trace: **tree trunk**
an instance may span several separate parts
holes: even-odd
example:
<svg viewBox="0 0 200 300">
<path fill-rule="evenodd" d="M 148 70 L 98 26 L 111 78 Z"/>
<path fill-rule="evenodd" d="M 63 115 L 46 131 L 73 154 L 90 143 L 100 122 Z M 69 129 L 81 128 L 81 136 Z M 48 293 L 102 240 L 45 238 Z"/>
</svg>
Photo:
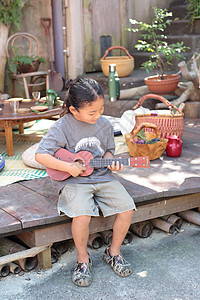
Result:
<svg viewBox="0 0 200 300">
<path fill-rule="evenodd" d="M 5 74 L 6 56 L 6 43 L 8 36 L 9 28 L 2 23 L 1 22 L 0 29 L 0 39 L 1 43 L 0 44 L 0 77 L 0 92 L 4 92 L 4 78 Z"/>
<path fill-rule="evenodd" d="M 140 97 L 146 94 L 150 93 L 150 92 L 147 86 L 145 85 L 146 86 L 142 86 L 129 89 L 123 90 L 120 91 L 120 98 L 118 99 L 133 99 L 135 97 Z"/>
</svg>

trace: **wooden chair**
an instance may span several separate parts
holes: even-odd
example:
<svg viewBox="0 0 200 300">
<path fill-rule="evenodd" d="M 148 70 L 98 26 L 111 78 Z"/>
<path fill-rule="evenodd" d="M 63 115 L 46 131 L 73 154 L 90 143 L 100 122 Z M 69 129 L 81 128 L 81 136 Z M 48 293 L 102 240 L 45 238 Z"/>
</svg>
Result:
<svg viewBox="0 0 200 300">
<path fill-rule="evenodd" d="M 21 52 L 23 52 L 27 55 L 35 54 L 34 55 L 38 56 L 39 52 L 39 44 L 37 38 L 31 34 L 22 32 L 23 33 L 16 33 L 10 36 L 7 41 L 6 46 L 6 52 L 8 61 L 8 65 L 12 56 L 15 56 L 15 49 L 21 50 Z M 12 96 L 15 97 L 15 84 L 16 80 L 19 83 L 24 85 L 25 93 L 27 99 L 29 99 L 32 91 L 32 88 L 46 84 L 46 90 L 50 89 L 49 88 L 49 72 L 47 71 L 35 71 L 33 72 L 17 74 L 11 74 L 12 84 Z"/>
</svg>

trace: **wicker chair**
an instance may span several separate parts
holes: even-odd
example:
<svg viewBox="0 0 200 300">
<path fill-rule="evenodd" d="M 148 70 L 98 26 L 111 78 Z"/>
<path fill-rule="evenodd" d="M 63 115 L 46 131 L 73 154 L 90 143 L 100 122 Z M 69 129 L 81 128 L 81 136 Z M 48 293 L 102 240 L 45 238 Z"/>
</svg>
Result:
<svg viewBox="0 0 200 300">
<path fill-rule="evenodd" d="M 6 48 L 6 52 L 8 61 L 8 65 L 9 64 L 11 57 L 15 56 L 15 50 L 17 49 L 21 50 L 26 51 L 26 55 L 30 55 L 33 54 L 37 56 L 38 56 L 39 52 L 39 44 L 37 38 L 31 34 L 22 32 L 23 33 L 16 33 L 10 36 L 7 41 Z M 32 73 L 32 71 L 27 73 L 15 74 L 11 73 L 12 85 L 12 96 L 15 97 L 15 84 L 16 80 L 19 83 L 24 85 L 25 94 L 27 99 L 29 99 L 33 87 L 40 86 L 46 84 L 46 90 L 50 89 L 49 88 L 49 72 L 47 71 L 39 71 L 35 70 Z M 20 45 L 24 45 L 21 48 Z"/>
</svg>

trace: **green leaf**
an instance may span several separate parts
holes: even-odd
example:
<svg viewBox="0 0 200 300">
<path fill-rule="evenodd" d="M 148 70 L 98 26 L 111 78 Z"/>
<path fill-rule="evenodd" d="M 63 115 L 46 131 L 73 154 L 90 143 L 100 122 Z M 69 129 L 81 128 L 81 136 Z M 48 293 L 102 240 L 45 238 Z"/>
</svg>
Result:
<svg viewBox="0 0 200 300">
<path fill-rule="evenodd" d="M 11 25 L 13 24 L 19 28 L 20 24 L 20 19 L 22 15 L 22 5 L 23 1 L 21 0 L 1 0 L 0 3 L 0 26 L 2 22 L 5 26 Z"/>
<path fill-rule="evenodd" d="M 139 133 L 138 133 L 136 137 L 137 139 L 141 139 L 147 141 L 149 140 L 146 138 L 145 130 L 143 129 L 145 128 L 141 129 Z"/>
</svg>

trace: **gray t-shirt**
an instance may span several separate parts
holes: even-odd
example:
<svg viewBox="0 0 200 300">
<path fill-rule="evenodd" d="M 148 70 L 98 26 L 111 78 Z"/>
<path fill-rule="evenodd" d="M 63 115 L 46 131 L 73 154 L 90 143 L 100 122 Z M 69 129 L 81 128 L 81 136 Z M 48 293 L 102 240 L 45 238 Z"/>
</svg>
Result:
<svg viewBox="0 0 200 300">
<path fill-rule="evenodd" d="M 80 151 L 89 151 L 93 155 L 94 159 L 98 158 L 102 158 L 104 154 L 108 151 L 114 154 L 115 146 L 113 130 L 112 126 L 108 120 L 102 116 L 99 118 L 95 124 L 90 124 L 76 120 L 70 113 L 65 115 L 57 121 L 53 125 L 49 130 L 47 134 L 42 139 L 36 153 L 48 153 L 52 155 L 60 148 L 64 148 L 73 153 L 76 153 Z M 75 178 L 71 176 L 67 179 L 63 181 L 58 181 L 60 191 L 67 183 L 95 183 L 106 182 L 116 180 L 114 176 L 110 170 L 106 168 L 95 168 L 92 174 L 86 177 L 80 176 Z"/>
</svg>

